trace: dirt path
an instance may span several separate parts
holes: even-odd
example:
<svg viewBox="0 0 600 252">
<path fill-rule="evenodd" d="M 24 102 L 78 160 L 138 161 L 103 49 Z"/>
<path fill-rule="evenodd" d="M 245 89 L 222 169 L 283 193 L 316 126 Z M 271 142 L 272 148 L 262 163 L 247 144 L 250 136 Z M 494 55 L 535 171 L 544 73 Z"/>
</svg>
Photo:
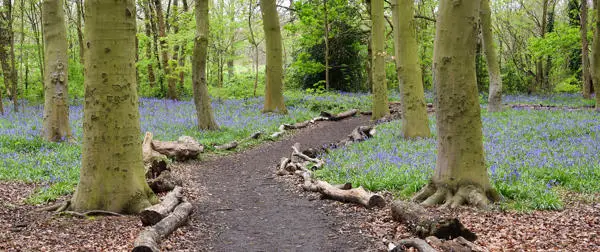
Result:
<svg viewBox="0 0 600 252">
<path fill-rule="evenodd" d="M 196 205 L 197 209 L 189 226 L 178 237 L 174 237 L 172 245 L 167 241 L 167 248 L 178 249 L 189 249 L 193 243 L 194 250 L 227 251 L 362 251 L 369 250 L 374 246 L 356 230 L 339 232 L 342 224 L 351 220 L 341 220 L 333 217 L 322 201 L 299 196 L 289 190 L 289 185 L 275 181 L 274 169 L 281 157 L 290 155 L 290 146 L 298 141 L 304 147 L 316 147 L 342 139 L 357 126 L 369 124 L 369 118 L 364 116 L 347 119 L 340 122 L 322 122 L 307 129 L 299 130 L 292 136 L 284 140 L 267 144 L 236 154 L 188 164 L 195 167 L 192 180 L 204 195 L 202 200 Z"/>
</svg>

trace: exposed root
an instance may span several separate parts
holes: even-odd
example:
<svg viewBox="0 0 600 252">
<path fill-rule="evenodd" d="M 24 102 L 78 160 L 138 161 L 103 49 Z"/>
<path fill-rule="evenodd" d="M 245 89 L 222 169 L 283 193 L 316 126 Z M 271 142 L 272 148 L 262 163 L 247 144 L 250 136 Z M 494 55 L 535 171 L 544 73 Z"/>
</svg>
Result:
<svg viewBox="0 0 600 252">
<path fill-rule="evenodd" d="M 493 188 L 485 191 L 480 187 L 472 184 L 460 185 L 456 188 L 451 188 L 447 186 L 437 186 L 433 183 L 430 183 L 422 189 L 413 199 L 413 201 L 418 202 L 424 206 L 442 205 L 442 207 L 446 207 L 455 208 L 465 204 L 482 208 L 486 208 L 490 203 L 499 201 L 501 197 Z"/>
<path fill-rule="evenodd" d="M 89 210 L 91 211 L 82 212 L 84 213 L 73 211 L 65 211 L 57 212 L 56 215 L 61 215 L 59 216 L 67 215 L 74 216 L 80 218 L 87 218 L 93 216 L 122 216 L 124 215 L 115 212 L 100 210 Z"/>
<path fill-rule="evenodd" d="M 52 205 L 34 210 L 34 211 L 38 212 L 53 211 L 58 212 L 66 210 L 70 205 L 70 200 L 68 200 L 63 202 L 62 202 Z"/>
</svg>

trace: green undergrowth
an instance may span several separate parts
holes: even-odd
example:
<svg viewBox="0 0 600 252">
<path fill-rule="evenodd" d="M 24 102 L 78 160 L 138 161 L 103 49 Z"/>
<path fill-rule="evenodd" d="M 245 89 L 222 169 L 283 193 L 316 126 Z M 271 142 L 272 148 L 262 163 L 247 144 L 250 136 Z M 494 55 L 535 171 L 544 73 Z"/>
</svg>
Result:
<svg viewBox="0 0 600 252">
<path fill-rule="evenodd" d="M 483 111 L 484 143 L 488 170 L 493 186 L 505 197 L 500 206 L 507 209 L 524 210 L 542 209 L 547 210 L 558 210 L 564 207 L 560 191 L 565 190 L 583 195 L 591 195 L 600 193 L 600 136 L 600 118 L 595 111 L 555 111 L 507 110 L 501 113 L 489 114 Z M 326 161 L 324 169 L 316 172 L 317 176 L 332 183 L 350 182 L 357 186 L 361 185 L 372 191 L 389 191 L 399 198 L 408 199 L 421 189 L 432 175 L 435 167 L 436 157 L 436 138 L 406 140 L 402 138 L 400 120 L 379 125 L 375 137 L 369 140 L 334 150 L 323 157 Z M 435 120 L 430 117 L 430 126 L 435 129 Z"/>
</svg>

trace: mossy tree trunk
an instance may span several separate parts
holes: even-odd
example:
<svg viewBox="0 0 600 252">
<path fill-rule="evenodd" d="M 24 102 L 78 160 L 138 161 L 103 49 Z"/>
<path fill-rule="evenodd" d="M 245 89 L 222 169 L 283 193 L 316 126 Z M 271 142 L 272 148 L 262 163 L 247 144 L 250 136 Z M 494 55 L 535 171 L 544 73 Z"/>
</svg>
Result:
<svg viewBox="0 0 600 252">
<path fill-rule="evenodd" d="M 85 53 L 85 89 L 82 156 L 82 163 L 79 183 L 72 200 L 72 208 L 77 211 L 97 209 L 125 213 L 136 213 L 157 202 L 157 198 L 149 187 L 145 179 L 140 136 L 140 117 L 138 106 L 137 85 L 135 75 L 135 53 L 136 17 L 135 0 L 125 0 L 105 1 L 99 0 L 85 0 L 86 26 L 84 34 L 86 48 Z"/>
<path fill-rule="evenodd" d="M 56 142 L 70 139 L 68 95 L 68 56 L 67 33 L 65 23 L 65 15 L 63 7 L 63 0 L 44 0 L 42 4 L 42 16 L 43 24 L 42 26 L 44 39 L 45 53 L 44 59 L 46 60 L 45 66 L 44 87 L 44 97 L 45 101 L 44 106 L 42 135 L 45 140 Z"/>
<path fill-rule="evenodd" d="M 13 23 L 12 16 L 12 1 L 3 0 L 0 6 L 0 63 L 2 68 L 3 78 L 7 93 L 13 101 L 14 108 L 13 111 L 18 112 L 17 95 L 17 77 L 14 60 L 14 34 L 12 24 Z"/>
<path fill-rule="evenodd" d="M 423 87 L 421 67 L 418 63 L 418 48 L 416 39 L 413 4 L 413 0 L 391 0 L 394 29 L 394 42 L 396 58 L 397 75 L 398 77 L 402 103 L 402 127 L 404 138 L 429 137 L 431 136 L 429 125 Z"/>
<path fill-rule="evenodd" d="M 589 44 L 587 36 L 588 32 L 587 24 L 588 20 L 587 18 L 588 14 L 588 8 L 587 1 L 581 1 L 580 20 L 580 29 L 582 44 L 582 73 L 583 93 L 583 97 L 587 99 L 591 99 L 592 83 L 590 74 L 589 57 Z"/>
<path fill-rule="evenodd" d="M 599 32 L 600 26 L 600 0 L 593 0 L 594 16 L 595 14 L 594 21 L 594 27 L 595 25 L 594 34 L 594 39 L 592 45 L 592 76 L 595 93 L 596 104 L 595 105 L 596 110 L 600 110 L 600 30 Z"/>
<path fill-rule="evenodd" d="M 209 19 L 208 0 L 197 0 L 195 9 L 196 27 L 196 36 L 194 46 L 192 65 L 193 83 L 192 82 L 193 88 L 194 101 L 196 108 L 199 129 L 214 130 L 219 128 L 215 120 L 208 91 L 206 77 L 206 59 L 208 46 L 209 24 Z"/>
<path fill-rule="evenodd" d="M 177 77 L 172 74 L 171 67 L 169 63 L 169 49 L 166 40 L 165 40 L 167 36 L 166 31 L 166 24 L 163 12 L 162 6 L 162 2 L 159 0 L 154 0 L 154 5 L 156 12 L 156 17 L 158 28 L 158 34 L 160 41 L 162 64 L 164 75 L 167 81 L 167 98 L 175 100 L 178 99 L 177 86 L 176 87 Z"/>
<path fill-rule="evenodd" d="M 490 0 L 481 0 L 481 7 L 480 14 L 482 39 L 488 71 L 489 81 L 488 112 L 497 112 L 502 110 L 502 82 L 497 55 L 494 45 L 491 21 L 491 17 Z"/>
<path fill-rule="evenodd" d="M 263 113 L 272 112 L 276 112 L 284 114 L 287 114 L 287 110 L 284 103 L 283 92 L 283 65 L 282 44 L 282 40 L 279 17 L 275 0 L 260 0 L 260 4 L 264 30 L 266 47 L 266 68 L 265 79 L 266 83 L 265 88 L 265 101 L 263 109 Z"/>
<path fill-rule="evenodd" d="M 475 65 L 476 42 L 478 31 L 479 1 L 466 1 L 458 2 L 451 0 L 440 0 L 434 47 L 434 74 L 436 97 L 437 139 L 438 150 L 436 168 L 430 183 L 414 199 L 424 205 L 446 204 L 453 207 L 467 203 L 472 205 L 483 206 L 487 205 L 490 200 L 495 200 L 496 193 L 490 184 L 484 158 L 482 135 L 482 127 L 476 80 Z"/>
<path fill-rule="evenodd" d="M 371 32 L 373 53 L 372 67 L 373 81 L 372 86 L 373 90 L 372 113 L 372 119 L 375 120 L 379 119 L 389 114 L 385 68 L 385 60 L 386 56 L 385 45 L 385 29 L 384 6 L 384 0 L 371 0 L 371 8 L 372 28 Z"/>
</svg>

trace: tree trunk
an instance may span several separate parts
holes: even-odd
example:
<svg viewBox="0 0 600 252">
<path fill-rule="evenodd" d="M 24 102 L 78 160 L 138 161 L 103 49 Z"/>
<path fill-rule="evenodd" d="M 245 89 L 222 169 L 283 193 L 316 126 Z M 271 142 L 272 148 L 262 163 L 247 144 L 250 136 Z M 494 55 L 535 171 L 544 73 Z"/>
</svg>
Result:
<svg viewBox="0 0 600 252">
<path fill-rule="evenodd" d="M 394 39 L 397 73 L 401 95 L 402 121 L 402 130 L 405 138 L 430 137 L 431 135 L 428 123 L 427 109 L 424 96 L 424 92 L 421 69 L 418 63 L 418 47 L 416 39 L 413 4 L 413 0 L 392 0 L 392 7 L 394 30 Z"/>
<path fill-rule="evenodd" d="M 14 112 L 18 112 L 17 99 L 16 101 L 17 96 L 16 87 L 17 87 L 16 78 L 17 77 L 14 62 L 14 42 L 13 38 L 14 33 L 12 29 L 12 1 L 4 0 L 2 6 L 0 6 L 0 62 L 2 69 L 5 87 L 14 104 Z"/>
<path fill-rule="evenodd" d="M 135 53 L 136 19 L 135 0 L 114 1 L 86 0 L 84 3 L 87 22 L 84 32 L 86 42 L 85 67 L 85 91 L 83 129 L 82 164 L 79 183 L 72 199 L 72 208 L 77 211 L 88 210 L 105 210 L 123 213 L 138 213 L 158 200 L 146 182 L 142 157 L 142 147 L 140 141 L 140 115 L 138 107 L 137 84 L 135 80 Z"/>
<path fill-rule="evenodd" d="M 265 101 L 263 111 L 264 113 L 271 112 L 278 112 L 282 114 L 287 114 L 287 110 L 284 103 L 283 90 L 283 68 L 282 41 L 279 17 L 275 0 L 260 0 L 260 4 L 266 45 L 266 70 L 265 79 L 266 83 L 265 88 Z"/>
<path fill-rule="evenodd" d="M 212 130 L 219 129 L 215 119 L 208 90 L 206 78 L 206 59 L 208 48 L 209 22 L 209 17 L 208 0 L 198 0 L 195 10 L 196 26 L 196 36 L 194 44 L 194 48 L 192 64 L 192 83 L 194 99 L 199 129 Z"/>
<path fill-rule="evenodd" d="M 329 24 L 328 17 L 327 0 L 323 0 L 324 12 L 324 28 L 325 56 L 325 90 L 329 90 L 330 81 L 329 78 L 329 40 L 328 42 L 329 36 Z"/>
<path fill-rule="evenodd" d="M 482 128 L 475 70 L 475 54 L 478 29 L 479 1 L 468 1 L 456 2 L 452 0 L 440 0 L 434 47 L 434 73 L 436 100 L 435 104 L 437 123 L 437 140 L 438 152 L 435 172 L 430 182 L 414 199 L 425 205 L 433 205 L 443 203 L 453 207 L 467 203 L 479 206 L 485 206 L 488 202 L 487 193 L 491 194 L 493 190 L 490 184 L 483 154 Z"/>
<path fill-rule="evenodd" d="M 588 10 L 587 1 L 581 1 L 580 20 L 580 26 L 582 45 L 582 73 L 583 93 L 583 97 L 587 99 L 591 98 L 592 81 L 591 80 L 589 62 L 589 43 L 587 37 L 587 22 Z"/>
<path fill-rule="evenodd" d="M 146 57 L 149 61 L 147 66 L 148 76 L 149 87 L 155 87 L 156 79 L 153 66 L 153 61 L 152 56 L 153 58 L 152 47 L 153 45 L 151 40 L 152 34 L 152 29 L 151 25 L 152 21 L 151 15 L 151 11 L 148 0 L 141 3 L 143 7 L 144 17 L 144 28 L 145 34 L 148 39 L 148 43 L 146 46 Z"/>
<path fill-rule="evenodd" d="M 497 56 L 494 46 L 491 19 L 490 0 L 481 0 L 481 9 L 480 14 L 482 39 L 489 78 L 488 112 L 497 112 L 502 110 L 502 83 Z"/>
<path fill-rule="evenodd" d="M 385 68 L 385 59 L 386 55 L 385 46 L 385 30 L 384 7 L 383 0 L 371 0 L 371 7 L 372 29 L 371 31 L 373 52 L 372 68 L 373 80 L 372 86 L 373 90 L 372 107 L 372 119 L 375 120 L 379 119 L 389 114 Z"/>
<path fill-rule="evenodd" d="M 165 77 L 167 81 L 167 98 L 175 100 L 178 99 L 176 83 L 177 79 L 172 76 L 171 72 L 171 68 L 169 64 L 169 49 L 167 44 L 165 40 L 167 35 L 166 34 L 166 25 L 163 13 L 161 1 L 159 0 L 154 0 L 154 8 L 155 6 L 157 20 L 161 51 L 162 51 L 162 64 Z"/>
<path fill-rule="evenodd" d="M 56 142 L 69 140 L 71 135 L 69 121 L 68 90 L 68 57 L 67 32 L 65 24 L 65 16 L 63 6 L 63 0 L 44 0 L 42 4 L 43 28 L 45 52 L 45 62 L 44 91 L 44 97 L 45 101 L 44 106 L 42 135 L 45 140 Z"/>
<path fill-rule="evenodd" d="M 600 33 L 600 0 L 594 0 L 593 4 L 594 12 L 595 17 L 594 22 L 595 27 L 594 32 L 594 38 L 592 45 L 592 73 L 593 83 L 595 91 L 595 96 L 596 102 L 595 106 L 596 110 L 600 110 L 600 37 L 599 39 Z"/>
<path fill-rule="evenodd" d="M 83 10 L 82 1 L 84 0 L 75 0 L 76 4 L 77 12 L 77 18 L 76 22 L 77 30 L 77 34 L 79 45 L 79 52 L 80 62 L 83 66 L 84 62 L 84 50 L 83 33 L 82 24 L 83 24 L 82 20 L 84 15 Z"/>
</svg>

